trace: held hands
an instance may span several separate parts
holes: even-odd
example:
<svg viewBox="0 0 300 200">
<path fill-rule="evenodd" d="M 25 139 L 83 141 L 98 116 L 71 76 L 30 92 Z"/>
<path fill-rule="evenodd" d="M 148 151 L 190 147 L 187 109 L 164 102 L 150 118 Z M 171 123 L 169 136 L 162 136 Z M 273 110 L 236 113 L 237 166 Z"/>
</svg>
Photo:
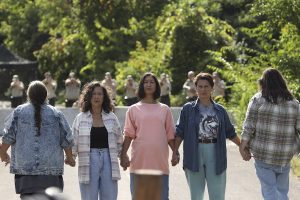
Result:
<svg viewBox="0 0 300 200">
<path fill-rule="evenodd" d="M 121 162 L 120 164 L 124 171 L 130 166 L 130 162 L 129 158 L 127 154 L 121 154 L 120 158 Z"/>
<path fill-rule="evenodd" d="M 175 166 L 179 163 L 180 159 L 180 155 L 178 151 L 176 152 L 173 151 L 171 163 L 172 163 L 172 166 Z"/>
<path fill-rule="evenodd" d="M 75 160 L 71 157 L 66 157 L 65 160 L 65 164 L 70 165 L 68 166 L 74 167 L 76 164 Z"/>
<path fill-rule="evenodd" d="M 240 153 L 243 159 L 243 160 L 248 161 L 251 159 L 251 155 L 250 150 L 246 145 L 242 145 L 242 143 L 239 148 Z"/>
</svg>

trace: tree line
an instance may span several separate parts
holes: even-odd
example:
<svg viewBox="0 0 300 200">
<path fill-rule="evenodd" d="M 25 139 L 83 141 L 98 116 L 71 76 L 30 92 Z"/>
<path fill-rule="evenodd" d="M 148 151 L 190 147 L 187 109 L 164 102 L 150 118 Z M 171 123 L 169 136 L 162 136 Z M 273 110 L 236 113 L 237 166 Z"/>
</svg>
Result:
<svg viewBox="0 0 300 200">
<path fill-rule="evenodd" d="M 198 72 L 204 71 L 208 72 L 219 71 L 228 84 L 229 98 L 226 104 L 234 114 L 237 124 L 241 124 L 249 99 L 257 90 L 256 82 L 264 69 L 268 67 L 275 67 L 283 73 L 294 95 L 299 99 L 300 95 L 299 77 L 300 73 L 299 63 L 300 49 L 300 1 L 290 0 L 120 0 L 50 0 L 0 0 L 0 38 L 8 48 L 25 58 L 38 61 L 40 77 L 46 71 L 50 71 L 58 83 L 62 83 L 70 71 L 75 71 L 84 83 L 93 79 L 103 79 L 105 71 L 110 71 L 119 83 L 118 93 L 122 94 L 124 90 L 122 87 L 127 75 L 131 74 L 137 81 L 145 71 L 151 71 L 156 74 L 167 73 L 172 81 L 172 100 L 175 106 L 183 104 L 182 86 L 186 78 L 187 72 L 191 70 Z"/>
</svg>

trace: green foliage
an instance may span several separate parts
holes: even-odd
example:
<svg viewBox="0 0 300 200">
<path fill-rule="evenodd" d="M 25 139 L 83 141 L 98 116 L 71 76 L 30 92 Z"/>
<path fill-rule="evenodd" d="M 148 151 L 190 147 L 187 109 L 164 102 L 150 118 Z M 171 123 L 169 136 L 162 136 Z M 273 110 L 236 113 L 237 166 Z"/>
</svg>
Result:
<svg viewBox="0 0 300 200">
<path fill-rule="evenodd" d="M 123 0 L 101 0 L 97 1 L 89 0 L 83 1 L 79 0 L 69 1 L 54 0 L 50 1 L 38 0 L 34 1 L 24 0 L 1 0 L 0 5 L 0 37 L 5 39 L 4 43 L 13 51 L 26 58 L 39 61 L 39 74 L 50 70 L 58 81 L 61 91 L 64 87 L 63 82 L 70 70 L 77 72 L 84 83 L 96 79 L 103 79 L 105 71 L 110 71 L 117 79 L 120 98 L 116 100 L 122 105 L 124 90 L 123 86 L 126 76 L 130 74 L 138 81 L 145 72 L 151 71 L 158 76 L 162 73 L 168 73 L 172 82 L 172 105 L 182 105 L 185 100 L 182 91 L 182 85 L 185 81 L 187 72 L 191 70 L 198 72 L 205 71 L 209 72 L 219 71 L 227 83 L 229 94 L 228 102 L 219 101 L 230 109 L 235 116 L 237 125 L 240 129 L 248 102 L 251 97 L 257 90 L 256 80 L 260 77 L 262 71 L 268 67 L 278 68 L 284 75 L 295 97 L 300 98 L 300 70 L 299 65 L 300 47 L 300 1 L 290 0 L 209 0 L 180 1 L 158 0 L 151 1 Z"/>
</svg>

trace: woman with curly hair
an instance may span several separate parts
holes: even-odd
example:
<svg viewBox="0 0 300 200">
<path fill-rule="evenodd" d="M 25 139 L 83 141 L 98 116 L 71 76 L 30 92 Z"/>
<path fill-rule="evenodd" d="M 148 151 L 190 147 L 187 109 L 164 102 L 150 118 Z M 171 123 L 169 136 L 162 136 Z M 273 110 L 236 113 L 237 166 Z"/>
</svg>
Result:
<svg viewBox="0 0 300 200">
<path fill-rule="evenodd" d="M 123 136 L 122 135 L 118 119 L 112 111 L 112 104 L 106 89 L 98 81 L 94 81 L 85 85 L 80 98 L 79 103 L 81 111 L 74 120 L 72 129 L 75 142 L 73 149 L 73 155 L 76 159 L 78 155 L 78 170 L 81 198 L 83 200 L 117 200 L 118 187 L 117 182 L 120 178 L 120 174 L 118 156 L 121 150 Z"/>
</svg>

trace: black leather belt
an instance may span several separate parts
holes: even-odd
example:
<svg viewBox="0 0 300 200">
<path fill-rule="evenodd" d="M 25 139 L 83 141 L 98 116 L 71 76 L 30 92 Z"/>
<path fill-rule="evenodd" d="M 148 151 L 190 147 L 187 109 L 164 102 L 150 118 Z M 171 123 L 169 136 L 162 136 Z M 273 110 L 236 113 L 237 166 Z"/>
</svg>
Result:
<svg viewBox="0 0 300 200">
<path fill-rule="evenodd" d="M 217 143 L 217 139 L 215 138 L 213 139 L 198 139 L 198 142 L 201 143 L 207 143 L 205 144 L 210 143 Z"/>
</svg>

